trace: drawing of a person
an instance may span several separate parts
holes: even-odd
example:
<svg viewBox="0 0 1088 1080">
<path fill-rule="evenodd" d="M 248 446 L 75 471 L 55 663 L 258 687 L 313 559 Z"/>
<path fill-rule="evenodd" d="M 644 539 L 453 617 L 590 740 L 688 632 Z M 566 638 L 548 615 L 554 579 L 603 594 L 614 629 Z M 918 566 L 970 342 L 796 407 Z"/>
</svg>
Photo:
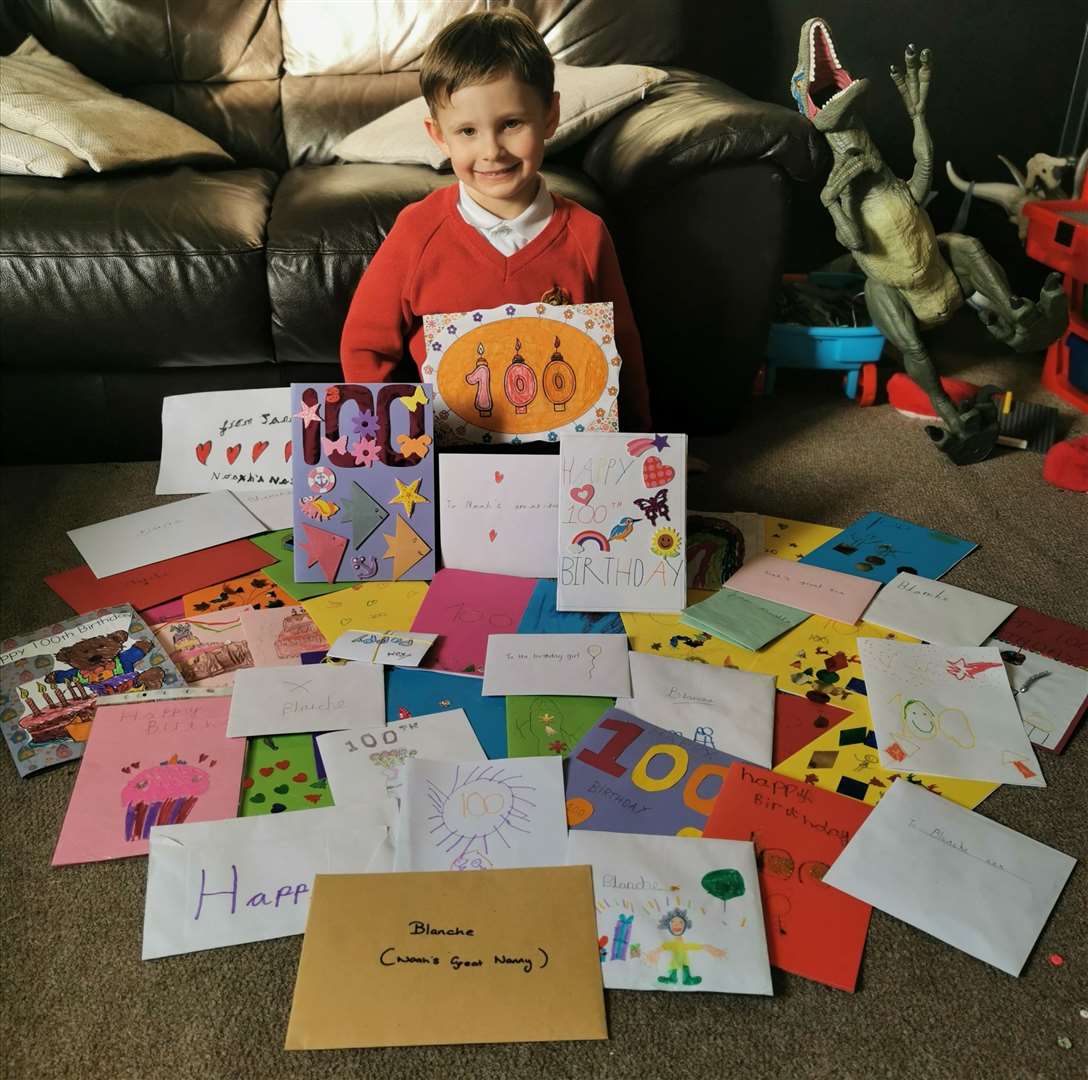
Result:
<svg viewBox="0 0 1088 1080">
<path fill-rule="evenodd" d="M 657 977 L 658 984 L 675 984 L 682 973 L 682 985 L 691 986 L 700 984 L 703 978 L 691 975 L 689 954 L 698 951 L 706 951 L 712 956 L 719 958 L 726 956 L 725 951 L 708 943 L 697 943 L 686 940 L 684 936 L 691 928 L 692 922 L 686 910 L 676 908 L 666 912 L 659 922 L 658 928 L 672 935 L 672 940 L 667 940 L 646 955 L 647 961 L 655 965 L 662 953 L 669 953 L 669 969 L 666 975 Z"/>
</svg>

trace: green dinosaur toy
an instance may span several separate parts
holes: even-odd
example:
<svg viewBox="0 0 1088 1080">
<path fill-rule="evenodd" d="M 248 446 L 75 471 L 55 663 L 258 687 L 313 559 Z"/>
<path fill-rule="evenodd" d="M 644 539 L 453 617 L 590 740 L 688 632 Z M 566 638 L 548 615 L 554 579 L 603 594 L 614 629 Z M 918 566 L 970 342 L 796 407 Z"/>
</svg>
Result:
<svg viewBox="0 0 1088 1080">
<path fill-rule="evenodd" d="M 890 72 L 913 124 L 915 168 L 908 183 L 895 176 L 883 160 L 856 109 L 869 84 L 865 78 L 853 79 L 839 61 L 827 21 L 812 17 L 801 28 L 797 66 L 790 88 L 799 110 L 826 137 L 834 161 L 820 200 L 833 217 L 838 241 L 849 250 L 866 277 L 865 297 L 872 321 L 901 352 L 907 373 L 925 390 L 945 428 L 927 427 L 930 437 L 957 465 L 978 462 L 989 454 L 997 438 L 997 412 L 989 386 L 960 409 L 945 395 L 921 334 L 946 322 L 965 301 L 975 307 L 988 332 L 1014 349 L 1023 352 L 1043 349 L 1059 336 L 1067 324 L 1067 300 L 1056 273 L 1047 278 L 1037 304 L 1011 294 L 1007 276 L 976 238 L 957 233 L 936 234 L 924 208 L 933 175 L 933 143 L 925 121 L 925 105 L 931 77 L 931 55 L 908 44 L 905 54 L 905 74 L 892 67 Z"/>
</svg>

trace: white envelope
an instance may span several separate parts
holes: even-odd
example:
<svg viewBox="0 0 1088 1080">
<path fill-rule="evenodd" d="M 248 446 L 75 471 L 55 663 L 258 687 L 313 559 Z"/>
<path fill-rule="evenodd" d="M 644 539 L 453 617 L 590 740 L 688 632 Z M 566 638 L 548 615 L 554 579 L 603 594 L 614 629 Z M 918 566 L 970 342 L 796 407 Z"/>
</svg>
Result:
<svg viewBox="0 0 1088 1080">
<path fill-rule="evenodd" d="M 290 387 L 265 388 L 208 392 L 164 397 L 162 407 L 162 450 L 156 494 L 189 494 L 222 490 L 248 491 L 277 486 L 285 487 L 289 497 L 291 489 L 291 468 L 285 449 L 291 438 Z"/>
<path fill-rule="evenodd" d="M 824 882 L 1010 974 L 1019 975 L 1077 860 L 904 780 L 894 782 L 824 877 Z"/>
<path fill-rule="evenodd" d="M 567 865 L 592 865 L 604 986 L 610 988 L 672 992 L 707 991 L 772 995 L 773 991 L 755 855 L 752 842 L 691 837 L 651 836 L 576 829 L 569 834 Z"/>
<path fill-rule="evenodd" d="M 236 498 L 260 520 L 268 530 L 276 530 L 293 527 L 294 508 L 292 490 L 282 490 L 234 491 Z"/>
<path fill-rule="evenodd" d="M 567 831 L 562 759 L 554 756 L 459 762 L 414 759 L 406 766 L 397 830 L 395 865 L 396 871 L 426 871 L 524 868 L 564 865 Z"/>
<path fill-rule="evenodd" d="M 766 768 L 771 768 L 774 724 L 775 677 L 632 651 L 629 655 L 632 689 L 632 697 L 616 699 L 616 708 L 705 745 Z"/>
<path fill-rule="evenodd" d="M 492 634 L 488 639 L 482 694 L 486 696 L 544 694 L 558 694 L 570 696 L 630 696 L 631 690 L 627 636 L 618 634 Z"/>
<path fill-rule="evenodd" d="M 486 757 L 463 709 L 453 709 L 445 712 L 417 716 L 390 724 L 327 733 L 317 737 L 316 741 L 336 805 L 383 802 L 394 805 L 403 780 L 403 769 L 406 762 L 417 755 L 434 760 L 472 760 Z"/>
<path fill-rule="evenodd" d="M 871 717 L 883 768 L 966 779 L 1040 787 L 1046 786 L 1039 763 L 1022 724 L 998 649 L 919 644 L 865 637 L 858 640 Z"/>
<path fill-rule="evenodd" d="M 348 630 L 339 636 L 328 651 L 328 657 L 394 666 L 417 667 L 439 635 L 408 631 L 368 630 Z"/>
<path fill-rule="evenodd" d="M 96 577 L 101 578 L 266 531 L 261 522 L 227 490 L 186 499 L 68 531 L 68 535 Z"/>
<path fill-rule="evenodd" d="M 385 710 L 383 667 L 369 664 L 311 665 L 241 669 L 236 673 L 227 730 L 227 736 L 236 737 L 337 730 L 383 723 Z"/>
<path fill-rule="evenodd" d="M 900 573 L 878 592 L 863 614 L 863 619 L 867 622 L 913 636 L 927 642 L 954 645 L 978 645 L 1014 612 L 1015 605 L 948 584 L 907 573 Z"/>
<path fill-rule="evenodd" d="M 142 954 L 144 960 L 303 933 L 305 927 L 310 891 L 316 873 L 365 873 L 386 837 L 389 823 L 382 809 L 334 807 L 278 814 L 158 827 L 151 829 Z"/>
<path fill-rule="evenodd" d="M 444 453 L 439 456 L 441 553 L 444 567 L 502 574 L 513 576 L 555 578 L 558 569 L 555 536 L 558 520 L 559 462 L 552 456 L 505 454 L 470 454 Z"/>
</svg>

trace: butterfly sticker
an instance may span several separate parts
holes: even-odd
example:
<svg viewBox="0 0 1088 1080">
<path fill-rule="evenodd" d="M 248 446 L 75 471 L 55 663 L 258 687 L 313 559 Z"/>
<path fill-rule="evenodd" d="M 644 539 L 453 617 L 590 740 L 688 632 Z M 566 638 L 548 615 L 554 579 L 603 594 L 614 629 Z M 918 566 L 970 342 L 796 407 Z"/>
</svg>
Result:
<svg viewBox="0 0 1088 1080">
<path fill-rule="evenodd" d="M 425 394 L 422 386 L 417 386 L 413 394 L 409 396 L 401 396 L 396 399 L 404 405 L 410 412 L 414 413 L 416 409 L 417 405 L 427 405 L 429 401 Z"/>
<path fill-rule="evenodd" d="M 347 450 L 347 435 L 343 435 L 339 439 L 334 441 L 323 436 L 321 441 L 322 443 L 322 450 L 325 455 L 330 457 L 335 452 L 342 454 L 346 454 Z"/>
<path fill-rule="evenodd" d="M 432 440 L 431 436 L 425 434 L 415 438 L 400 433 L 396 438 L 401 454 L 405 457 L 415 456 L 421 461 L 427 454 Z"/>
<path fill-rule="evenodd" d="M 651 525 L 655 525 L 659 516 L 667 521 L 671 521 L 667 499 L 668 489 L 663 488 L 650 498 L 636 498 L 633 502 L 644 514 Z"/>
</svg>

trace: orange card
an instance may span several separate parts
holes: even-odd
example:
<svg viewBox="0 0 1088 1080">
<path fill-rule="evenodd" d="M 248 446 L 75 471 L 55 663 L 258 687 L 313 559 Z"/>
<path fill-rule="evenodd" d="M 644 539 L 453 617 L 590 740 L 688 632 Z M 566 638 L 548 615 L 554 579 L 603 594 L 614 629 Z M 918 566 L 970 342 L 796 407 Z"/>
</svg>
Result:
<svg viewBox="0 0 1088 1080">
<path fill-rule="evenodd" d="M 316 875 L 286 1039 L 287 1050 L 565 1040 L 606 1039 L 607 1034 L 591 872 L 588 865 L 529 869 L 350 875 Z"/>
<path fill-rule="evenodd" d="M 294 603 L 294 598 L 267 576 L 259 571 L 228 580 L 224 580 L 204 588 L 185 594 L 182 598 L 185 616 L 198 616 L 231 608 L 252 606 L 259 609 L 283 607 Z"/>
<path fill-rule="evenodd" d="M 707 837 L 752 841 L 755 846 L 771 964 L 783 970 L 847 991 L 854 991 L 872 907 L 823 883 L 824 875 L 872 809 L 862 803 L 758 767 L 737 762 L 732 765 L 702 834 Z"/>
</svg>

